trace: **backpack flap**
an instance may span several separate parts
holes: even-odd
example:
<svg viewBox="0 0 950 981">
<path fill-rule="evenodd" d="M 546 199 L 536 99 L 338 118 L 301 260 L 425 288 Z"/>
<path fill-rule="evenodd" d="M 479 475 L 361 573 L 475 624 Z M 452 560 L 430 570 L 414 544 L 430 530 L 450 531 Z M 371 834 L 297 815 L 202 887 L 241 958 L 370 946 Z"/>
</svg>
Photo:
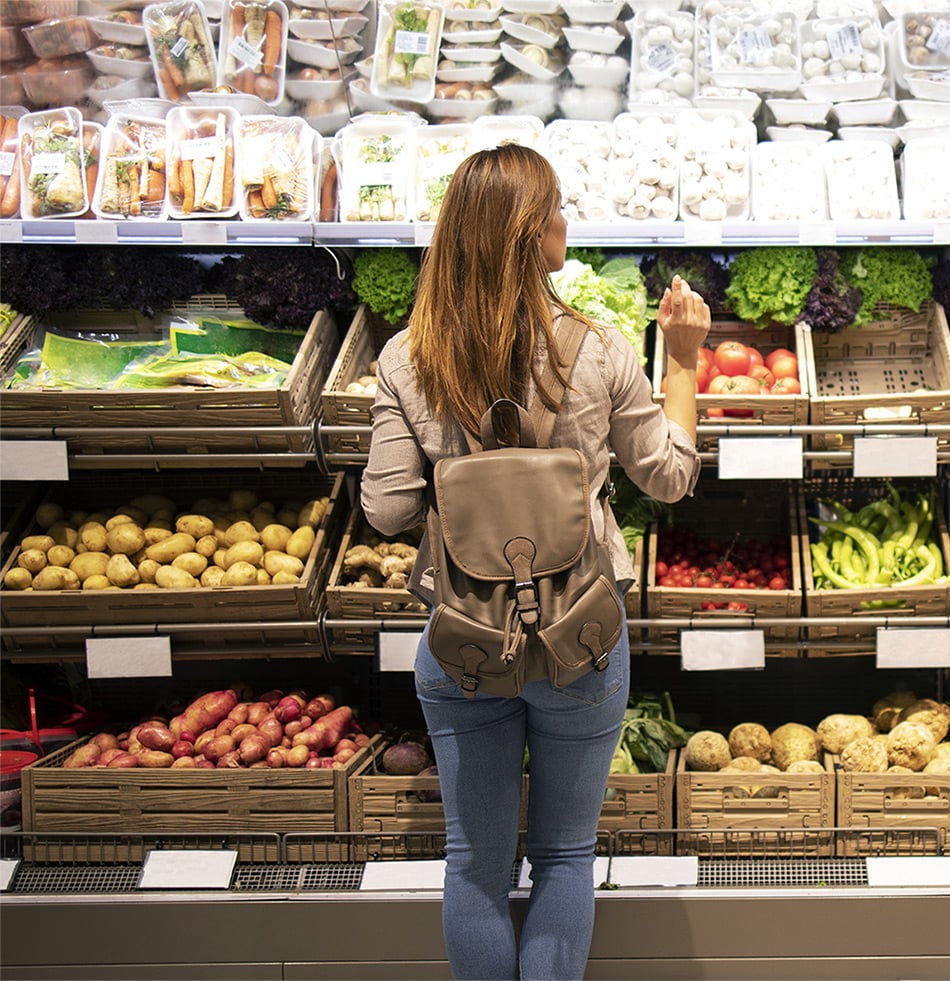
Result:
<svg viewBox="0 0 950 981">
<path fill-rule="evenodd" d="M 535 547 L 531 566 L 534 576 L 548 576 L 569 569 L 583 553 L 590 532 L 589 509 L 589 486 L 586 463 L 579 451 L 569 448 L 531 448 L 509 447 L 438 461 L 434 477 L 436 501 L 444 544 L 453 563 L 468 577 L 485 581 L 504 581 L 512 578 L 512 568 L 505 547 L 514 539 L 526 539 Z M 539 490 L 557 488 L 557 494 L 545 493 L 543 507 L 539 507 Z"/>
</svg>

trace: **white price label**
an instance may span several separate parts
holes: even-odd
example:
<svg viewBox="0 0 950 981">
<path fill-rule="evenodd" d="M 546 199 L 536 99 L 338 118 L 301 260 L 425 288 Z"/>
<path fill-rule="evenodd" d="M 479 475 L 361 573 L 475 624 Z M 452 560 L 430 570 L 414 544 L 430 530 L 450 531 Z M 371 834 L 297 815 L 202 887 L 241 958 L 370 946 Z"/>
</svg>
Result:
<svg viewBox="0 0 950 981">
<path fill-rule="evenodd" d="M 222 147 L 220 138 L 216 136 L 208 136 L 183 140 L 180 145 L 180 159 L 185 160 L 191 160 L 215 157 Z"/>
<path fill-rule="evenodd" d="M 764 26 L 753 26 L 740 29 L 735 37 L 739 51 L 739 59 L 741 63 L 746 64 L 751 63 L 756 64 L 760 55 L 766 52 L 770 52 L 772 48 L 772 42 L 767 30 Z"/>
<path fill-rule="evenodd" d="M 935 476 L 937 472 L 937 458 L 938 442 L 936 437 L 887 435 L 855 437 L 853 449 L 853 473 L 855 477 L 884 477 Z"/>
<path fill-rule="evenodd" d="M 377 635 L 377 642 L 379 662 L 379 672 L 410 672 L 414 670 L 415 659 L 417 650 L 423 635 L 423 631 L 414 632 L 396 631 L 379 631 Z"/>
<path fill-rule="evenodd" d="M 932 886 L 945 887 L 950 886 L 950 857 L 936 856 L 908 856 L 904 857 L 866 857 L 867 884 L 871 887 Z"/>
<path fill-rule="evenodd" d="M 176 890 L 199 889 L 226 889 L 230 886 L 239 853 L 231 849 L 190 849 L 186 850 L 152 849 L 146 854 L 138 884 L 138 889 L 172 889 Z"/>
<path fill-rule="evenodd" d="M 609 882 L 613 885 L 624 887 L 658 886 L 673 887 L 698 885 L 698 856 L 671 857 L 659 856 L 614 856 L 611 861 Z"/>
<path fill-rule="evenodd" d="M 930 35 L 927 39 L 926 46 L 931 51 L 943 53 L 950 53 L 950 20 L 943 18 L 939 18 L 935 17 L 933 21 L 932 30 Z"/>
<path fill-rule="evenodd" d="M 262 49 L 250 44 L 240 36 L 236 36 L 232 40 L 227 51 L 242 65 L 255 70 L 261 63 L 263 59 L 263 53 Z"/>
<path fill-rule="evenodd" d="M 847 55 L 862 52 L 862 45 L 859 31 L 855 22 L 847 22 L 834 27 L 827 33 L 826 40 L 833 60 L 839 60 Z"/>
<path fill-rule="evenodd" d="M 950 668 L 950 628 L 934 627 L 909 627 L 879 627 L 876 631 L 876 667 L 881 668 Z M 880 614 L 888 613 L 885 608 Z M 899 589 L 894 595 L 899 595 Z"/>
<path fill-rule="evenodd" d="M 650 47 L 644 60 L 646 68 L 655 73 L 670 75 L 675 71 L 677 60 L 676 52 L 670 43 L 662 43 Z"/>
<path fill-rule="evenodd" d="M 718 475 L 720 479 L 801 479 L 803 475 L 803 441 L 801 436 L 789 437 L 720 437 L 718 445 Z"/>
<path fill-rule="evenodd" d="M 166 636 L 147 636 L 142 637 L 108 638 L 89 638 L 86 642 L 86 663 L 88 678 L 170 677 L 172 673 L 170 638 Z"/>
<path fill-rule="evenodd" d="M 85 221 L 77 222 L 75 226 L 75 235 L 77 243 L 92 244 L 115 244 L 118 238 L 117 229 L 117 222 L 102 219 L 94 221 Z"/>
<path fill-rule="evenodd" d="M 182 243 L 198 245 L 202 244 L 223 245 L 228 244 L 228 225 L 219 221 L 198 221 L 194 222 L 183 222 L 181 228 Z"/>
<path fill-rule="evenodd" d="M 59 481 L 68 480 L 69 476 L 67 453 L 67 442 L 59 440 L 0 440 L 0 471 L 4 480 Z"/>
<path fill-rule="evenodd" d="M 730 630 L 726 629 L 690 629 L 681 631 L 681 667 L 685 670 L 712 670 L 759 669 L 765 666 L 764 631 L 755 629 Z"/>
<path fill-rule="evenodd" d="M 610 859 L 605 856 L 597 856 L 594 861 L 593 872 L 593 883 L 595 888 L 607 881 L 610 871 Z M 523 859 L 519 871 L 518 889 L 529 891 L 532 887 L 532 881 L 530 877 L 531 867 L 527 859 Z"/>
<path fill-rule="evenodd" d="M 397 891 L 439 890 L 443 888 L 445 865 L 444 860 L 421 860 L 417 861 L 372 861 L 365 864 L 360 884 L 360 891 L 370 891 L 374 890 Z"/>
<path fill-rule="evenodd" d="M 16 158 L 16 153 L 9 151 L 4 151 L 0 150 L 0 176 L 11 176 Z"/>
<path fill-rule="evenodd" d="M 684 242 L 689 245 L 705 246 L 722 245 L 722 221 L 706 221 L 699 219 L 684 221 Z"/>
<path fill-rule="evenodd" d="M 19 860 L 5 859 L 0 859 L 0 891 L 8 891 L 13 881 L 20 862 Z"/>
<path fill-rule="evenodd" d="M 58 174 L 62 173 L 65 167 L 66 157 L 64 153 L 60 152 L 38 152 L 33 154 L 30 165 L 30 175 L 47 174 Z"/>
<path fill-rule="evenodd" d="M 424 32 L 416 32 L 401 30 L 396 30 L 393 49 L 396 54 L 405 54 L 419 56 L 423 56 L 427 54 L 430 44 L 430 35 Z"/>
</svg>

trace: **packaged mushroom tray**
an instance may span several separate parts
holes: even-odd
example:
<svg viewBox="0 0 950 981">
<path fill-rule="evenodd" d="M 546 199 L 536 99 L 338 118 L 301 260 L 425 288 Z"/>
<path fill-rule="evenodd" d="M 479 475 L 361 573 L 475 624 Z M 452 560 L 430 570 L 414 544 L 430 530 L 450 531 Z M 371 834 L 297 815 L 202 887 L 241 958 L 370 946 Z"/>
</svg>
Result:
<svg viewBox="0 0 950 981">
<path fill-rule="evenodd" d="M 754 126 L 739 112 L 683 110 L 677 116 L 677 150 L 680 168 L 680 216 L 683 220 L 717 221 L 748 218 L 750 213 L 750 156 L 756 137 Z"/>
<path fill-rule="evenodd" d="M 901 219 L 894 159 L 890 146 L 884 142 L 869 140 L 833 141 L 819 148 L 824 156 L 830 215 L 833 220 L 874 219 L 893 221 Z"/>
<path fill-rule="evenodd" d="M 695 88 L 695 17 L 683 11 L 667 11 L 650 7 L 638 10 L 632 21 L 626 23 L 632 39 L 629 103 L 633 105 L 689 105 Z"/>
<path fill-rule="evenodd" d="M 236 123 L 240 217 L 244 220 L 289 220 L 305 222 L 312 220 L 315 204 L 315 171 L 319 173 L 319 165 L 322 139 L 301 117 L 241 116 Z"/>
<path fill-rule="evenodd" d="M 679 167 L 676 148 L 677 128 L 674 117 L 648 114 L 621 113 L 613 122 L 613 151 L 608 170 L 609 185 L 612 191 L 614 205 L 619 216 L 640 221 L 650 220 L 671 221 L 676 219 L 678 208 Z"/>
<path fill-rule="evenodd" d="M 820 18 L 803 22 L 800 26 L 802 70 L 801 94 L 808 99 L 836 102 L 877 99 L 885 85 L 884 33 L 878 18 L 867 14 L 844 17 Z"/>
<path fill-rule="evenodd" d="M 914 139 L 905 146 L 900 158 L 902 178 L 904 219 L 909 220 L 950 220 L 950 171 L 947 166 L 950 159 L 950 139 Z"/>
<path fill-rule="evenodd" d="M 764 141 L 753 146 L 751 156 L 752 178 L 752 216 L 755 221 L 778 222 L 809 222 L 827 220 L 828 216 L 827 191 L 823 161 L 808 144 Z"/>
<path fill-rule="evenodd" d="M 598 121 L 576 121 L 560 119 L 551 121 L 544 129 L 539 150 L 550 161 L 560 180 L 563 210 L 568 221 L 605 222 L 616 219 L 617 213 L 613 201 L 609 177 L 610 162 L 613 154 L 613 128 L 610 123 Z"/>
<path fill-rule="evenodd" d="M 799 86 L 801 79 L 801 67 L 797 17 L 788 13 L 765 14 L 733 8 L 711 18 L 709 32 L 710 76 L 714 84 L 748 89 L 758 92 L 792 92 Z"/>
</svg>

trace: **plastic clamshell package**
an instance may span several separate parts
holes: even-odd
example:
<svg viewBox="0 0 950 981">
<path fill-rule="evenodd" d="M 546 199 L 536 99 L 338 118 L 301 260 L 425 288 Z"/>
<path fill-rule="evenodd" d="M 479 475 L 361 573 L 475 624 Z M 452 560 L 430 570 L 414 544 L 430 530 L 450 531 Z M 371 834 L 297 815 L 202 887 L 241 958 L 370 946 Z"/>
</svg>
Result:
<svg viewBox="0 0 950 981">
<path fill-rule="evenodd" d="M 801 64 L 797 17 L 788 13 L 761 14 L 754 13 L 745 15 L 719 14 L 711 18 L 709 28 L 710 76 L 715 85 L 744 88 L 762 92 L 792 92 L 801 84 Z"/>
<path fill-rule="evenodd" d="M 679 206 L 679 164 L 676 147 L 678 131 L 674 115 L 622 113 L 613 120 L 613 155 L 608 167 L 608 178 L 614 205 L 619 216 L 639 221 L 656 221 L 669 222 L 676 219 Z"/>
<path fill-rule="evenodd" d="M 130 115 L 111 115 L 105 127 L 100 155 L 98 177 L 92 199 L 92 209 L 96 216 L 103 219 L 161 220 L 166 218 L 165 169 L 166 139 L 166 125 L 164 120 Z"/>
<path fill-rule="evenodd" d="M 680 217 L 687 221 L 716 221 L 730 219 L 748 219 L 751 210 L 750 152 L 756 141 L 755 127 L 739 113 L 721 113 L 687 110 L 677 114 L 678 135 L 677 150 L 680 163 Z"/>
<path fill-rule="evenodd" d="M 498 5 L 490 5 L 487 0 L 450 0 L 445 6 L 445 20 L 459 20 L 479 22 L 492 22 L 498 20 L 502 12 L 502 7 Z"/>
<path fill-rule="evenodd" d="M 881 126 L 889 124 L 893 119 L 897 109 L 897 101 L 888 97 L 871 100 L 863 100 L 839 103 L 834 106 L 831 113 L 835 118 L 840 126 Z"/>
<path fill-rule="evenodd" d="M 610 122 L 623 109 L 623 95 L 618 89 L 611 87 L 570 85 L 559 89 L 558 102 L 563 118 L 571 120 L 588 120 Z"/>
<path fill-rule="evenodd" d="M 224 219 L 236 216 L 239 208 L 234 161 L 235 149 L 234 136 L 239 114 L 231 107 L 203 108 L 177 105 L 167 114 L 166 167 L 167 199 L 166 203 L 168 216 L 175 219 L 208 218 Z"/>
<path fill-rule="evenodd" d="M 285 84 L 285 93 L 291 98 L 299 101 L 320 100 L 329 100 L 343 94 L 344 79 L 338 70 L 327 71 L 324 78 L 298 77 L 287 77 Z"/>
<path fill-rule="evenodd" d="M 488 115 L 493 114 L 497 106 L 498 98 L 493 93 L 490 98 L 434 98 L 427 103 L 425 109 L 427 114 L 436 120 L 446 120 L 445 125 L 455 121 L 473 121 L 478 118 Z"/>
<path fill-rule="evenodd" d="M 275 114 L 275 109 L 256 95 L 237 92 L 202 91 L 189 93 L 189 102 L 193 105 L 203 107 L 226 107 L 233 108 L 240 116 L 267 114 Z"/>
<path fill-rule="evenodd" d="M 334 149 L 340 174 L 340 222 L 405 222 L 409 220 L 408 194 L 412 175 L 412 132 L 415 127 L 426 124 L 421 117 L 360 115 L 340 130 Z"/>
<path fill-rule="evenodd" d="M 351 37 L 339 38 L 335 43 L 311 41 L 288 37 L 287 42 L 287 54 L 291 59 L 304 65 L 325 69 L 331 69 L 350 64 L 357 60 L 363 52 L 363 47 L 360 41 Z"/>
<path fill-rule="evenodd" d="M 240 93 L 256 96 L 268 105 L 279 105 L 284 92 L 288 31 L 288 7 L 280 0 L 272 0 L 268 2 L 233 0 L 226 9 L 226 15 L 222 18 L 218 49 L 216 80 L 218 86 L 228 86 Z"/>
<path fill-rule="evenodd" d="M 825 143 L 832 138 L 832 130 L 800 125 L 792 125 L 788 126 L 766 126 L 766 134 L 769 142 Z"/>
<path fill-rule="evenodd" d="M 562 205 L 567 221 L 603 222 L 616 220 L 616 210 L 611 199 L 608 177 L 609 163 L 612 157 L 612 124 L 605 121 L 555 119 L 547 124 L 543 133 L 539 150 L 550 162 L 557 173 L 561 187 Z"/>
<path fill-rule="evenodd" d="M 901 217 L 893 151 L 885 142 L 861 140 L 831 141 L 821 148 L 824 156 L 830 215 L 833 220 L 873 219 L 897 220 Z"/>
<path fill-rule="evenodd" d="M 777 125 L 783 126 L 796 124 L 809 125 L 824 125 L 833 106 L 831 102 L 812 101 L 802 98 L 794 98 L 788 99 L 774 98 L 766 100 L 766 106 L 770 111 Z"/>
<path fill-rule="evenodd" d="M 83 165 L 82 140 L 82 116 L 77 108 L 66 107 L 24 114 L 18 119 L 17 132 L 21 155 L 21 218 L 26 219 L 67 218 L 80 216 L 89 208 L 89 197 Z"/>
<path fill-rule="evenodd" d="M 566 23 L 565 17 L 557 13 L 519 13 L 500 16 L 500 25 L 509 37 L 527 44 L 536 44 L 546 48 L 552 48 L 558 45 L 562 39 L 562 31 Z"/>
<path fill-rule="evenodd" d="M 950 158 L 950 140 L 921 138 L 908 142 L 900 158 L 903 194 L 903 211 L 905 220 L 950 220 L 950 169 L 947 165 Z"/>
<path fill-rule="evenodd" d="M 190 92 L 214 87 L 216 72 L 216 52 L 204 6 L 196 0 L 174 0 L 174 2 L 151 4 L 144 9 L 143 16 L 150 55 L 161 97 L 177 102 Z"/>
<path fill-rule="evenodd" d="M 144 25 L 141 21 L 131 22 L 100 14 L 88 17 L 90 25 L 97 36 L 103 40 L 121 44 L 140 46 L 145 47 L 147 43 L 146 32 Z"/>
<path fill-rule="evenodd" d="M 322 146 L 322 139 L 301 117 L 242 116 L 236 124 L 237 180 L 240 201 L 239 212 L 242 220 L 259 221 L 287 220 L 306 222 L 313 218 L 315 204 L 315 141 Z M 319 166 L 319 153 L 316 162 Z"/>
<path fill-rule="evenodd" d="M 470 66 L 474 68 L 486 68 L 500 60 L 502 53 L 501 48 L 495 44 L 450 45 L 443 42 L 440 51 L 440 63 L 449 62 L 457 66 Z"/>
<path fill-rule="evenodd" d="M 927 2 L 922 2 L 918 11 L 906 12 L 900 18 L 898 24 L 898 49 L 901 63 L 905 71 L 943 71 L 950 68 L 950 9 L 928 9 Z"/>
<path fill-rule="evenodd" d="M 632 38 L 629 96 L 631 102 L 646 101 L 645 95 L 655 104 L 665 101 L 688 103 L 695 91 L 695 17 L 684 11 L 667 11 L 647 8 L 639 11 L 627 26 Z"/>
<path fill-rule="evenodd" d="M 531 76 L 540 81 L 552 81 L 564 71 L 564 62 L 560 52 L 544 48 L 538 45 L 528 45 L 518 42 L 509 43 L 503 41 L 500 46 L 501 56 L 517 70 Z"/>
<path fill-rule="evenodd" d="M 127 78 L 154 78 L 154 69 L 146 47 L 115 45 L 111 43 L 97 46 L 85 53 L 94 68 L 101 74 L 117 75 Z"/>
<path fill-rule="evenodd" d="M 103 102 L 103 107 L 109 114 L 122 113 L 144 116 L 150 118 L 165 119 L 169 111 L 175 107 L 175 103 L 156 97 L 134 97 Z"/>
<path fill-rule="evenodd" d="M 4 19 L 8 24 L 23 25 L 33 24 L 49 18 L 73 16 L 77 13 L 79 4 L 78 0 L 19 0 L 15 3 L 4 3 L 2 11 Z"/>
<path fill-rule="evenodd" d="M 48 59 L 68 56 L 84 52 L 97 44 L 97 36 L 85 15 L 49 19 L 21 29 L 30 47 L 37 58 Z"/>
<path fill-rule="evenodd" d="M 20 87 L 28 102 L 37 107 L 47 106 L 51 107 L 74 106 L 80 102 L 95 74 L 85 56 L 45 62 L 35 62 L 19 71 L 4 75 L 3 101 L 8 104 L 22 103 L 23 98 L 14 98 L 14 88 Z M 9 79 L 11 91 L 6 90 Z"/>
<path fill-rule="evenodd" d="M 114 75 L 100 75 L 95 78 L 87 90 L 86 96 L 94 103 L 102 108 L 106 108 L 106 103 L 114 100 L 131 99 L 155 95 L 157 90 L 154 82 L 147 78 L 126 78 Z"/>
<path fill-rule="evenodd" d="M 0 216 L 4 219 L 19 217 L 22 186 L 18 167 L 19 141 L 17 128 L 14 124 L 12 131 L 5 140 L 0 141 L 0 176 L 15 180 L 9 199 L 4 192 L 3 210 Z M 4 119 L 12 119 L 17 120 L 28 113 L 24 106 L 11 106 L 1 105 L 0 114 Z"/>
<path fill-rule="evenodd" d="M 591 86 L 599 88 L 610 87 L 621 88 L 628 81 L 629 67 L 628 59 L 616 54 L 608 55 L 583 51 L 576 51 L 570 57 L 566 66 L 575 83 L 580 86 Z"/>
<path fill-rule="evenodd" d="M 500 22 L 469 22 L 445 20 L 443 27 L 442 50 L 448 45 L 455 45 L 461 47 L 468 45 L 494 45 L 500 38 L 503 32 Z"/>
<path fill-rule="evenodd" d="M 318 40 L 327 41 L 339 37 L 357 37 L 369 22 L 367 17 L 361 14 L 349 14 L 344 16 L 325 18 L 292 18 L 288 20 L 288 31 L 291 36 L 305 40 Z"/>
<path fill-rule="evenodd" d="M 588 51 L 605 54 L 610 54 L 616 51 L 624 39 L 624 35 L 612 25 L 591 24 L 593 25 L 568 25 L 563 28 L 562 33 L 569 47 L 575 51 Z"/>
<path fill-rule="evenodd" d="M 764 141 L 753 147 L 751 156 L 752 176 L 752 218 L 757 221 L 819 221 L 828 219 L 827 191 L 822 160 L 807 145 L 790 143 L 776 143 Z"/>
<path fill-rule="evenodd" d="M 495 147 L 503 143 L 515 143 L 537 149 L 544 129 L 544 123 L 540 117 L 528 115 L 513 115 L 503 116 L 493 115 L 480 117 L 472 122 L 473 139 L 476 149 Z"/>
<path fill-rule="evenodd" d="M 414 164 L 411 203 L 412 220 L 420 223 L 436 221 L 449 180 L 459 164 L 477 148 L 475 131 L 471 123 L 441 124 L 416 127 L 411 134 L 411 150 Z"/>
<path fill-rule="evenodd" d="M 370 90 L 377 97 L 426 103 L 433 99 L 445 11 L 441 5 L 420 0 L 381 0 L 379 11 Z"/>
</svg>

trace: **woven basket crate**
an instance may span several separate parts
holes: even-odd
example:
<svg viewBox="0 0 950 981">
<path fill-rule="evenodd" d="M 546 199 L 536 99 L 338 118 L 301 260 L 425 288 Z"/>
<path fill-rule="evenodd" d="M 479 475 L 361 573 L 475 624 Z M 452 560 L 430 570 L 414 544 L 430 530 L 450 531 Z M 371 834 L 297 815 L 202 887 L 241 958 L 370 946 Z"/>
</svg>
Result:
<svg viewBox="0 0 950 981">
<path fill-rule="evenodd" d="M 702 853 L 726 844 L 730 853 L 736 855 L 831 854 L 834 839 L 813 833 L 833 826 L 835 819 L 835 772 L 827 761 L 824 773 L 730 773 L 693 771 L 686 769 L 685 754 L 680 753 L 676 774 L 677 826 L 685 832 L 677 837 L 677 850 L 682 854 Z M 784 838 L 773 832 L 789 832 Z"/>
<path fill-rule="evenodd" d="M 312 452 L 315 448 L 312 432 L 301 434 L 259 434 L 247 431 L 256 427 L 311 426 L 320 413 L 320 393 L 338 342 L 334 319 L 325 311 L 317 311 L 305 334 L 284 385 L 278 388 L 217 388 L 180 386 L 139 391 L 113 391 L 8 389 L 0 392 L 0 409 L 6 426 L 77 430 L 69 435 L 70 450 L 93 454 L 127 452 L 186 452 L 200 454 L 229 450 L 233 452 L 270 451 Z M 135 311 L 104 310 L 48 314 L 43 319 L 33 318 L 18 356 L 41 326 L 56 326 L 70 330 L 105 330 L 125 336 L 162 338 L 161 317 L 147 318 Z M 224 296 L 199 295 L 172 308 L 176 316 L 199 311 L 243 316 L 243 312 Z M 166 433 L 126 433 L 125 429 L 206 427 L 217 431 L 197 437 Z M 108 435 L 82 433 L 82 429 L 115 429 Z"/>
<path fill-rule="evenodd" d="M 346 831 L 348 818 L 348 776 L 373 753 L 378 736 L 339 769 L 271 768 L 162 769 L 90 767 L 64 770 L 63 761 L 87 740 L 80 739 L 22 770 L 23 827 L 25 831 L 85 834 L 224 833 L 273 833 Z M 74 850 L 60 849 L 62 860 L 81 861 L 85 858 L 80 846 Z"/>
<path fill-rule="evenodd" d="M 788 539 L 788 556 L 792 577 L 792 588 L 786 590 L 682 587 L 657 585 L 656 564 L 664 529 L 656 524 L 650 526 L 646 557 L 646 615 L 649 620 L 690 619 L 698 626 L 721 618 L 747 619 L 750 627 L 755 627 L 757 618 L 799 618 L 802 614 L 802 569 L 800 553 L 798 503 L 790 482 L 771 482 L 766 490 L 761 484 L 699 483 L 692 498 L 685 498 L 673 506 L 674 527 L 696 530 L 703 537 L 715 537 L 728 543 L 741 527 L 742 537 L 766 543 L 777 536 Z M 775 625 L 763 628 L 768 640 L 798 640 L 798 626 Z M 678 640 L 679 629 L 652 623 L 647 629 L 648 638 L 663 641 Z M 741 612 L 703 608 L 703 603 L 744 602 L 748 610 Z M 771 499 L 762 500 L 765 492 Z"/>
<path fill-rule="evenodd" d="M 865 847 L 868 854 L 888 854 L 889 839 L 879 829 L 937 828 L 942 852 L 950 845 L 950 773 L 870 773 L 847 771 L 841 767 L 840 758 L 836 756 L 831 759 L 837 782 L 837 822 L 840 826 L 855 829 L 868 829 L 868 838 L 856 837 L 849 839 L 848 850 L 854 854 L 862 853 Z"/>
<path fill-rule="evenodd" d="M 887 615 L 898 626 L 905 622 L 911 627 L 915 616 L 945 616 L 950 608 L 950 586 L 942 584 L 901 587 L 883 586 L 852 589 L 815 589 L 810 543 L 819 540 L 820 531 L 807 516 L 817 516 L 817 501 L 821 498 L 837 499 L 854 511 L 868 502 L 886 497 L 888 488 L 883 480 L 830 476 L 806 479 L 799 486 L 799 509 L 802 525 L 802 555 L 808 637 L 813 640 L 836 638 L 867 644 L 869 650 L 874 650 L 875 628 L 862 623 L 862 617 Z M 935 518 L 931 536 L 938 544 L 943 556 L 945 569 L 950 569 L 950 539 L 945 516 L 938 492 Z M 853 622 L 845 626 L 821 624 L 822 617 L 851 617 Z M 896 481 L 899 487 L 913 487 L 916 482 Z M 879 606 L 901 600 L 903 606 Z"/>
<path fill-rule="evenodd" d="M 225 497 L 233 489 L 253 489 L 261 499 L 271 500 L 277 505 L 323 497 L 330 499 L 298 583 L 283 585 L 144 590 L 0 591 L 0 619 L 4 627 L 37 627 L 36 637 L 4 637 L 5 646 L 48 646 L 50 637 L 42 632 L 50 625 L 114 626 L 123 624 L 200 623 L 296 620 L 316 622 L 317 602 L 329 571 L 332 544 L 337 541 L 348 507 L 343 473 L 321 477 L 310 471 L 215 471 L 216 482 L 196 488 L 191 472 L 171 471 L 154 474 L 133 472 L 77 473 L 66 485 L 54 485 L 47 499 L 61 503 L 67 512 L 78 509 L 90 512 L 123 505 L 138 494 L 161 492 L 186 509 L 198 496 Z M 318 641 L 316 626 L 295 632 L 275 631 L 272 636 L 277 644 L 299 640 Z M 221 644 L 229 635 L 195 631 L 194 637 L 187 631 L 175 631 L 177 640 Z M 0 577 L 17 563 L 19 547 L 12 550 Z M 32 527 L 25 530 L 30 535 L 39 529 Z"/>
<path fill-rule="evenodd" d="M 842 426 L 893 420 L 945 426 L 950 420 L 950 334 L 944 309 L 938 303 L 927 302 L 919 312 L 883 305 L 878 310 L 879 319 L 859 327 L 850 327 L 832 335 L 805 330 L 804 338 L 808 353 L 804 363 L 809 373 L 811 424 L 825 426 Z M 853 436 L 839 433 L 815 433 L 809 438 L 812 450 L 844 450 L 853 447 Z M 950 436 L 938 435 L 938 445 L 945 449 L 950 443 Z M 827 466 L 826 461 L 815 461 L 817 466 Z"/>
<path fill-rule="evenodd" d="M 343 340 L 336 358 L 329 371 L 321 398 L 323 420 L 327 425 L 365 427 L 370 425 L 374 395 L 360 392 L 349 392 L 346 388 L 362 376 L 370 374 L 370 363 L 375 360 L 387 340 L 404 327 L 404 323 L 394 325 L 382 319 L 363 304 L 358 308 Z M 345 435 L 327 434 L 326 442 L 329 452 L 366 455 L 369 449 L 369 436 L 358 432 Z"/>
<path fill-rule="evenodd" d="M 726 422 L 740 434 L 747 430 L 754 436 L 756 428 L 765 425 L 802 425 L 808 422 L 810 391 L 805 367 L 808 351 L 805 341 L 805 332 L 801 325 L 786 326 L 775 324 L 762 329 L 728 315 L 717 315 L 713 321 L 705 345 L 713 350 L 721 342 L 736 341 L 755 346 L 765 355 L 781 347 L 794 351 L 798 359 L 801 393 L 788 395 L 770 394 L 750 396 L 702 394 L 697 395 L 697 422 L 710 421 L 708 409 L 731 409 L 748 411 L 752 414 L 746 418 L 732 417 L 711 420 Z M 652 365 L 653 400 L 663 405 L 666 396 L 661 391 L 661 384 L 666 372 L 666 356 L 663 331 L 657 329 Z M 704 452 L 715 451 L 719 437 L 701 437 L 697 447 Z"/>
</svg>

